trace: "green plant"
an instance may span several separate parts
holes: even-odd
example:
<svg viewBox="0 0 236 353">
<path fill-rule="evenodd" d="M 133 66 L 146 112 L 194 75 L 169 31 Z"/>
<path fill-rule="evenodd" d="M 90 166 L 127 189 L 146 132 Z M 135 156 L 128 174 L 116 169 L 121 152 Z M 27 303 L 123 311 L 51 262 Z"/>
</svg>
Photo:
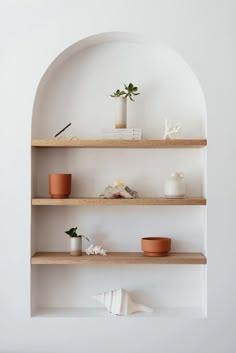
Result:
<svg viewBox="0 0 236 353">
<path fill-rule="evenodd" d="M 125 95 L 125 91 L 121 91 L 118 89 L 113 93 L 114 94 L 109 96 L 114 97 L 121 97 L 119 96 Z"/>
<path fill-rule="evenodd" d="M 91 240 L 87 237 L 83 235 L 78 235 L 77 232 L 77 227 L 73 227 L 75 228 L 72 228 L 67 231 L 64 232 L 69 235 L 71 237 L 83 237 L 87 239 L 87 241 L 91 242 L 89 241 Z"/>
<path fill-rule="evenodd" d="M 128 86 L 124 84 L 125 89 L 124 90 L 120 90 L 118 89 L 113 93 L 114 94 L 109 96 L 114 97 L 119 97 L 124 96 L 125 98 L 129 97 L 131 101 L 134 101 L 133 97 L 138 95 L 141 93 L 138 93 L 138 87 L 135 86 L 131 83 L 130 82 Z"/>
</svg>

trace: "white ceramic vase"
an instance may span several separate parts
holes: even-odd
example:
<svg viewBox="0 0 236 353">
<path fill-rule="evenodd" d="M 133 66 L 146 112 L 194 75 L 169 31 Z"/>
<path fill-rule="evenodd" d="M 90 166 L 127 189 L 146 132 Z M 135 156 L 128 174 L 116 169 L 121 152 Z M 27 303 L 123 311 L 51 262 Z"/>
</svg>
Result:
<svg viewBox="0 0 236 353">
<path fill-rule="evenodd" d="M 167 198 L 183 198 L 185 195 L 186 186 L 185 185 L 184 175 L 185 174 L 176 172 L 177 173 L 172 173 L 168 179 L 166 181 L 164 187 L 164 193 Z"/>
<path fill-rule="evenodd" d="M 115 100 L 115 128 L 126 128 L 127 118 L 127 98 L 120 96 L 122 97 L 116 97 Z"/>
<path fill-rule="evenodd" d="M 75 256 L 81 256 L 82 254 L 82 237 L 70 237 L 70 255 Z"/>
</svg>

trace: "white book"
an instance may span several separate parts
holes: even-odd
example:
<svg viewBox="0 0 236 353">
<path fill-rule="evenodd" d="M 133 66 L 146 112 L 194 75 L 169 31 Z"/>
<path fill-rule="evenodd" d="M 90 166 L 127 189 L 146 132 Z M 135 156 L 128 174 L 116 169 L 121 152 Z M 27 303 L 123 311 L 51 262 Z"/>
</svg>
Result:
<svg viewBox="0 0 236 353">
<path fill-rule="evenodd" d="M 140 135 L 143 133 L 140 131 L 135 131 L 127 132 L 117 131 L 115 132 L 102 132 L 102 135 L 123 135 L 121 136 L 128 135 Z"/>
<path fill-rule="evenodd" d="M 112 135 L 114 134 L 102 134 L 101 136 L 104 138 L 125 138 L 123 139 L 127 138 L 128 139 L 133 137 L 136 138 L 140 138 L 143 136 L 140 134 L 128 134 L 124 135 L 120 134 Z"/>
<path fill-rule="evenodd" d="M 122 133 L 122 134 L 129 133 L 127 134 L 132 133 L 142 133 L 142 129 L 138 128 L 133 128 L 129 129 L 125 128 L 123 129 L 119 129 L 113 128 L 115 129 L 106 129 L 102 130 L 102 133 L 113 133 L 117 134 Z"/>
<path fill-rule="evenodd" d="M 141 134 L 137 133 L 129 134 L 114 134 L 110 133 L 104 134 L 103 132 L 102 136 L 115 136 L 113 137 L 118 136 L 125 136 L 123 137 L 127 136 L 125 137 L 130 136 L 140 136 L 143 134 L 139 133 Z"/>
<path fill-rule="evenodd" d="M 102 136 L 102 139 L 107 140 L 141 140 L 141 135 L 133 135 L 129 136 Z"/>
</svg>

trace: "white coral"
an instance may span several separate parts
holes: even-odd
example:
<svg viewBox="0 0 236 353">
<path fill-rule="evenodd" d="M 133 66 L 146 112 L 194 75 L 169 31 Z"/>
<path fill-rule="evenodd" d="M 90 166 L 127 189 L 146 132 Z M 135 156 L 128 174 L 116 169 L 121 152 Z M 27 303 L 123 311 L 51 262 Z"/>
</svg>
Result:
<svg viewBox="0 0 236 353">
<path fill-rule="evenodd" d="M 163 139 L 170 139 L 175 138 L 175 135 L 178 134 L 178 133 L 181 129 L 182 128 L 180 124 L 173 125 L 167 120 L 165 120 L 165 129 L 163 137 Z"/>
<path fill-rule="evenodd" d="M 86 250 L 86 254 L 89 255 L 100 255 L 104 256 L 107 255 L 106 252 L 106 250 L 102 248 L 102 247 L 98 245 L 93 245 L 93 244 L 89 246 Z"/>
</svg>

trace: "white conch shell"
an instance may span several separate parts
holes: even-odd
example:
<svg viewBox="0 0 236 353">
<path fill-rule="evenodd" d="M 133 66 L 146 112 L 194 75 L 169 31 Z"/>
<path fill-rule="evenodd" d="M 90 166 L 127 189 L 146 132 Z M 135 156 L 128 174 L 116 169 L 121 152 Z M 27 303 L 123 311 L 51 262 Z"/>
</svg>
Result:
<svg viewBox="0 0 236 353">
<path fill-rule="evenodd" d="M 132 313 L 140 311 L 145 312 L 150 312 L 154 311 L 150 308 L 141 304 L 136 303 L 130 298 L 129 293 L 125 290 L 121 288 L 122 289 L 107 291 L 102 293 L 94 296 L 92 297 L 95 299 L 100 303 L 104 305 L 110 313 L 118 315 L 128 315 Z"/>
</svg>

